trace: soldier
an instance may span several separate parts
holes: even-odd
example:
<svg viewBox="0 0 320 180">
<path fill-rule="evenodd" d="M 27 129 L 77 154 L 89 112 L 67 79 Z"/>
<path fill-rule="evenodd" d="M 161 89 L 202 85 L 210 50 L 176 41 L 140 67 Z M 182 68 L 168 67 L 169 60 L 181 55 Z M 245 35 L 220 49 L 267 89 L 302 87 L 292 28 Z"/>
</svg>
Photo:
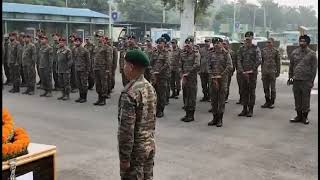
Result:
<svg viewBox="0 0 320 180">
<path fill-rule="evenodd" d="M 41 79 L 39 67 L 39 55 L 41 44 L 40 40 L 42 36 L 42 32 L 39 28 L 36 32 L 36 36 L 35 38 L 36 42 L 35 43 L 37 56 L 36 63 L 36 67 L 38 76 L 40 79 L 37 84 L 38 86 L 39 84 L 41 89 Z"/>
<path fill-rule="evenodd" d="M 215 126 L 220 127 L 223 125 L 223 121 L 222 121 L 224 113 L 225 105 L 225 95 L 227 92 L 228 78 L 233 67 L 232 64 L 231 56 L 228 50 L 224 49 L 223 45 L 222 44 L 223 40 L 219 37 L 217 45 L 216 43 L 213 48 L 211 53 L 209 53 L 210 56 L 208 62 L 209 66 L 210 80 L 213 82 L 209 84 L 212 85 L 211 90 L 211 101 L 213 116 L 213 120 L 208 123 L 208 127 L 209 126 L 217 125 Z"/>
<path fill-rule="evenodd" d="M 181 90 L 181 80 L 180 76 L 181 68 L 181 56 L 182 50 L 178 47 L 177 42 L 178 44 L 177 39 L 172 39 L 171 43 L 171 47 L 170 52 L 171 50 L 170 63 L 170 68 L 171 72 L 170 85 L 172 93 L 173 94 L 169 97 L 172 98 L 178 99 L 179 94 Z"/>
<path fill-rule="evenodd" d="M 10 38 L 10 42 L 8 48 L 8 62 L 10 70 L 10 75 L 12 79 L 13 87 L 9 92 L 11 93 L 15 93 L 20 92 L 20 85 L 21 81 L 20 76 L 20 72 L 22 61 L 22 47 L 19 41 L 17 41 L 17 35 L 15 32 L 11 32 L 9 36 Z"/>
<path fill-rule="evenodd" d="M 253 113 L 253 109 L 255 104 L 255 92 L 257 80 L 258 68 L 261 63 L 261 53 L 259 47 L 256 46 L 252 44 L 253 34 L 253 32 L 246 32 L 245 35 L 245 45 L 240 47 L 238 54 L 237 60 L 238 65 L 238 69 L 237 71 L 243 75 L 242 87 L 241 92 L 242 96 L 242 100 L 241 104 L 243 105 L 243 109 L 239 116 L 243 116 L 252 117 Z M 249 105 L 249 109 L 248 111 L 248 107 Z"/>
<path fill-rule="evenodd" d="M 290 120 L 291 123 L 301 122 L 305 124 L 309 124 L 308 115 L 310 108 L 310 100 L 311 90 L 314 85 L 314 82 L 317 72 L 318 63 L 317 62 L 318 60 L 315 52 L 308 47 L 311 41 L 309 35 L 303 35 L 299 37 L 299 43 L 300 47 L 294 50 L 290 55 L 289 77 L 288 84 L 293 84 L 293 90 L 295 102 L 295 109 L 297 113 L 296 117 Z"/>
<path fill-rule="evenodd" d="M 262 58 L 261 70 L 262 74 L 262 79 L 265 96 L 265 100 L 266 100 L 265 104 L 260 107 L 265 108 L 270 108 L 270 109 L 274 108 L 274 103 L 276 96 L 276 79 L 278 76 L 279 78 L 281 65 L 280 60 L 280 55 L 279 50 L 273 47 L 274 40 L 273 38 L 269 38 L 267 42 L 267 47 L 263 48 L 261 52 Z M 270 90 L 271 88 L 271 92 L 270 94 Z"/>
<path fill-rule="evenodd" d="M 84 47 L 89 51 L 90 60 L 90 64 L 88 80 L 88 89 L 90 90 L 94 90 L 91 88 L 93 88 L 95 83 L 94 76 L 93 65 L 94 53 L 94 49 L 95 47 L 93 43 L 92 44 L 89 38 L 85 38 L 85 43 Z"/>
<path fill-rule="evenodd" d="M 209 100 L 210 99 L 209 92 L 209 80 L 208 65 L 209 53 L 210 45 L 211 43 L 209 39 L 205 39 L 205 46 L 201 48 L 200 48 L 199 52 L 201 57 L 200 62 L 200 73 L 199 73 L 201 81 L 202 91 L 204 95 L 204 96 L 200 101 L 200 102 L 204 102 Z"/>
<path fill-rule="evenodd" d="M 127 42 L 125 42 L 125 47 L 121 50 L 120 50 L 119 67 L 120 72 L 122 76 L 122 82 L 124 87 L 129 81 L 126 78 L 123 72 L 124 64 L 124 59 L 125 55 L 128 50 L 139 49 L 141 48 L 138 45 L 137 47 L 136 41 L 136 37 L 134 35 L 130 35 L 127 40 Z"/>
<path fill-rule="evenodd" d="M 24 41 L 25 34 L 24 32 L 20 32 L 18 36 L 18 41 L 19 41 L 21 45 L 21 48 L 20 55 L 22 59 L 22 55 L 23 47 L 25 44 L 25 39 Z M 26 83 L 27 85 L 26 80 L 24 74 L 23 66 L 21 62 L 20 72 L 21 80 L 22 80 L 20 86 L 21 87 L 26 87 Z"/>
<path fill-rule="evenodd" d="M 239 98 L 238 102 L 235 103 L 237 104 L 241 104 L 242 98 L 241 92 L 242 86 L 243 75 L 238 71 L 238 61 L 237 57 L 238 59 L 237 55 L 239 51 L 239 50 L 235 53 L 235 57 L 233 58 L 232 59 L 233 67 L 235 68 L 236 72 L 236 76 L 238 87 Z M 242 47 L 244 44 L 244 40 L 243 41 L 242 39 L 240 43 Z"/>
<path fill-rule="evenodd" d="M 8 63 L 8 56 L 9 40 L 9 35 L 7 34 L 4 35 L 3 50 L 3 58 L 2 63 L 3 61 L 4 70 L 6 78 L 6 83 L 5 81 L 4 85 L 8 85 L 11 84 L 10 69 Z"/>
<path fill-rule="evenodd" d="M 160 118 L 164 116 L 164 110 L 167 100 L 166 93 L 168 86 L 167 88 L 168 75 L 170 72 L 169 58 L 169 54 L 165 47 L 166 40 L 163 38 L 159 38 L 157 41 L 158 46 L 157 47 L 152 54 L 152 58 L 151 62 L 152 62 L 151 66 L 152 66 L 151 72 L 152 76 L 151 80 L 156 91 L 158 99 L 157 100 L 157 110 L 156 117 Z"/>
<path fill-rule="evenodd" d="M 55 34 L 52 34 L 53 42 L 51 46 L 53 49 L 53 54 L 52 52 L 53 58 L 52 56 L 53 62 L 53 72 L 54 86 L 54 90 L 56 90 L 56 91 L 60 89 L 61 88 L 59 84 L 58 78 L 57 67 L 57 51 L 59 48 L 59 35 L 57 33 L 53 33 Z"/>
<path fill-rule="evenodd" d="M 106 98 L 111 98 L 108 94 L 109 87 L 110 85 L 109 81 L 108 81 L 111 74 L 110 70 L 112 65 L 113 52 L 112 47 L 106 44 L 106 38 L 103 36 L 98 34 L 99 38 L 99 43 L 95 50 L 94 55 L 95 53 L 93 69 L 95 73 L 96 91 L 98 94 L 98 100 L 93 104 L 96 105 L 102 106 L 106 104 Z"/>
<path fill-rule="evenodd" d="M 186 112 L 186 114 L 181 120 L 185 122 L 189 122 L 194 121 L 194 114 L 196 105 L 197 89 L 197 74 L 200 68 L 200 54 L 198 50 L 194 48 L 193 44 L 194 40 L 193 37 L 188 37 L 185 41 L 185 47 L 182 53 L 182 67 L 181 71 L 182 77 L 183 100 L 184 104 L 184 109 Z"/>
<path fill-rule="evenodd" d="M 111 45 L 111 39 L 107 41 L 107 43 L 111 48 L 112 46 L 113 52 L 112 50 L 113 54 L 113 56 L 112 60 L 113 58 L 111 69 L 111 82 L 110 82 L 111 84 L 109 92 L 109 95 L 114 88 L 115 86 L 115 72 L 117 68 L 118 58 L 118 52 L 117 47 Z"/>
<path fill-rule="evenodd" d="M 156 48 L 152 46 L 152 39 L 150 38 L 146 38 L 145 40 L 146 46 L 143 51 L 144 51 L 144 52 L 148 57 L 150 59 L 152 58 L 152 54 L 155 50 Z M 151 66 L 150 66 L 146 68 L 145 73 L 144 75 L 146 79 L 150 82 L 151 78 Z"/>
<path fill-rule="evenodd" d="M 71 70 L 73 62 L 72 59 L 72 54 L 71 50 L 67 47 L 66 46 L 66 39 L 62 37 L 59 40 L 59 48 L 57 51 L 57 68 L 59 83 L 61 85 L 62 91 L 62 96 L 57 98 L 59 100 L 63 100 L 65 101 L 70 99 L 70 95 L 71 87 L 70 83 L 71 75 Z"/>
<path fill-rule="evenodd" d="M 229 76 L 228 77 L 227 90 L 225 95 L 226 95 L 225 99 L 225 103 L 228 103 L 228 99 L 230 90 L 230 86 L 232 77 L 235 70 L 236 55 L 234 51 L 231 49 L 230 48 L 229 42 L 228 40 L 224 40 L 222 44 L 224 48 L 224 49 L 228 51 L 231 57 L 232 61 L 233 68 L 232 69 L 230 72 Z"/>
<path fill-rule="evenodd" d="M 39 67 L 41 83 L 41 86 L 45 92 L 39 96 L 43 97 L 52 97 L 52 68 L 53 64 L 52 55 L 53 51 L 51 46 L 48 43 L 48 37 L 46 36 L 42 36 L 41 39 L 41 46 L 39 52 Z"/>
<path fill-rule="evenodd" d="M 24 74 L 25 80 L 26 78 L 26 82 L 27 90 L 22 94 L 34 95 L 36 79 L 36 75 L 35 66 L 37 56 L 36 53 L 36 49 L 35 45 L 31 42 L 31 35 L 28 34 L 24 36 L 24 38 L 25 44 L 23 48 L 22 62 Z"/>
<path fill-rule="evenodd" d="M 118 145 L 120 165 L 120 175 L 122 180 L 131 180 L 135 179 L 140 180 L 149 180 L 153 179 L 153 171 L 155 152 L 155 126 L 156 120 L 155 116 L 156 112 L 156 104 L 157 98 L 156 93 L 153 87 L 143 76 L 145 68 L 149 67 L 149 61 L 146 55 L 141 50 L 135 49 L 127 52 L 125 59 L 123 72 L 130 82 L 127 85 L 121 93 L 119 100 L 118 123 L 119 121 L 118 136 Z"/>
<path fill-rule="evenodd" d="M 74 60 L 72 60 L 71 74 L 69 75 L 71 75 L 70 80 L 71 89 L 71 93 L 76 93 L 78 88 L 78 83 L 77 81 L 75 67 Z M 72 52 L 73 51 L 75 47 L 74 42 L 76 37 L 75 33 L 72 33 L 69 37 L 70 42 L 69 44 L 69 48 Z"/>
</svg>

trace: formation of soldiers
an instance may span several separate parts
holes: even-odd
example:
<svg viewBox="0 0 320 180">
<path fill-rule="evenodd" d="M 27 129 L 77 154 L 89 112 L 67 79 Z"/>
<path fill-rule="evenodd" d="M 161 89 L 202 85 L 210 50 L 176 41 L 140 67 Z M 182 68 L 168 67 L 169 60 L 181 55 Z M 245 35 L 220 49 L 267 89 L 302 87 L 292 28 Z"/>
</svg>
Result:
<svg viewBox="0 0 320 180">
<path fill-rule="evenodd" d="M 269 38 L 266 47 L 262 49 L 252 44 L 253 32 L 247 32 L 241 46 L 237 52 L 232 51 L 229 46 L 229 42 L 219 38 L 205 39 L 204 44 L 195 45 L 193 37 L 188 37 L 183 48 L 179 48 L 177 39 L 171 39 L 165 34 L 156 41 L 155 48 L 150 37 L 145 39 L 145 46 L 138 46 L 136 37 L 131 35 L 123 39 L 118 47 L 111 46 L 111 40 L 99 33 L 95 34 L 98 43 L 94 44 L 88 37 L 83 44 L 82 38 L 73 34 L 69 36 L 69 42 L 67 46 L 65 38 L 56 33 L 52 34 L 53 43 L 49 43 L 48 38 L 43 31 L 38 30 L 34 42 L 31 35 L 22 33 L 18 34 L 14 32 L 4 37 L 3 50 L 4 68 L 7 79 L 5 84 L 14 86 L 9 92 L 14 93 L 20 92 L 20 87 L 28 87 L 23 94 L 34 95 L 37 71 L 40 78 L 38 85 L 44 92 L 40 97 L 52 97 L 52 90 L 61 91 L 61 96 L 58 100 L 69 100 L 72 92 L 79 91 L 79 97 L 76 102 L 83 103 L 87 101 L 87 92 L 95 86 L 98 97 L 94 105 L 103 106 L 110 97 L 115 85 L 115 75 L 119 59 L 119 69 L 124 87 L 130 82 L 124 72 L 125 57 L 128 51 L 138 49 L 142 50 L 150 60 L 150 65 L 145 69 L 144 76 L 155 88 L 157 95 L 156 117 L 160 118 L 164 116 L 164 109 L 169 103 L 169 98 L 178 100 L 181 90 L 183 95 L 183 108 L 186 114 L 181 120 L 185 122 L 194 121 L 194 115 L 196 107 L 197 85 L 197 76 L 200 75 L 203 97 L 200 102 L 212 102 L 209 110 L 213 115 L 213 119 L 207 125 L 221 127 L 223 124 L 223 117 L 225 106 L 228 101 L 230 82 L 235 72 L 239 91 L 239 103 L 244 107 L 239 116 L 252 117 L 255 104 L 256 95 L 255 95 L 258 71 L 261 64 L 261 74 L 266 102 L 260 107 L 273 109 L 276 97 L 276 79 L 280 74 L 281 67 L 279 51 L 273 45 L 275 39 Z M 308 75 L 300 73 L 298 78 L 303 79 L 315 76 L 314 67 L 309 67 Z M 303 58 L 299 55 L 306 52 L 294 51 L 291 60 Z M 290 67 L 290 79 L 294 77 L 294 68 L 291 62 Z M 299 119 L 306 116 L 298 110 Z M 309 102 L 306 100 L 299 100 L 300 104 Z M 301 111 L 307 112 L 308 107 Z M 298 87 L 294 86 L 296 92 Z M 310 52 L 315 53 L 309 48 Z"/>
</svg>

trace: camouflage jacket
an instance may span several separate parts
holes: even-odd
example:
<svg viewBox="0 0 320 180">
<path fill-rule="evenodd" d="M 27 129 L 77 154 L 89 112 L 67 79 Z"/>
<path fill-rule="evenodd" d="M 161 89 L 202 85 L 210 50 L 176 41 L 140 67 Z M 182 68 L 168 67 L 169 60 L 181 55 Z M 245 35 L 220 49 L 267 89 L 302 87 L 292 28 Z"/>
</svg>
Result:
<svg viewBox="0 0 320 180">
<path fill-rule="evenodd" d="M 260 50 L 257 46 L 253 45 L 251 47 L 243 46 L 240 47 L 237 58 L 237 71 L 240 73 L 242 73 L 246 71 L 251 71 L 251 69 L 254 73 L 258 73 L 258 68 L 261 63 L 261 54 Z"/>
<path fill-rule="evenodd" d="M 89 72 L 90 70 L 90 60 L 89 51 L 85 48 L 81 46 L 77 47 L 75 47 L 72 54 L 72 58 L 75 64 L 75 70 L 78 71 L 82 71 Z"/>
<path fill-rule="evenodd" d="M 119 64 L 120 72 L 121 73 L 123 72 L 125 57 L 126 54 L 128 50 L 139 49 L 140 49 L 140 47 L 136 45 L 136 46 L 131 47 L 127 47 L 120 50 Z"/>
<path fill-rule="evenodd" d="M 19 41 L 12 41 L 14 42 L 10 42 L 8 48 L 8 64 L 13 65 L 21 65 L 22 61 L 22 47 Z"/>
<path fill-rule="evenodd" d="M 279 51 L 275 48 L 270 48 L 267 47 L 263 48 L 261 52 L 262 58 L 261 69 L 262 75 L 267 74 L 280 74 L 281 63 L 280 62 L 280 55 Z"/>
<path fill-rule="evenodd" d="M 113 54 L 112 69 L 113 74 L 114 73 L 117 67 L 118 61 L 118 52 L 117 47 L 113 46 L 112 49 L 113 47 Z"/>
<path fill-rule="evenodd" d="M 169 52 L 165 49 L 161 50 L 157 49 L 155 49 L 152 54 L 151 62 L 152 70 L 151 68 L 151 73 L 157 72 L 158 74 L 159 72 L 159 78 L 168 78 L 170 75 L 170 69 L 169 56 Z"/>
<path fill-rule="evenodd" d="M 134 158 L 143 158 L 147 157 L 152 150 L 155 151 L 155 128 L 156 120 L 155 116 L 156 112 L 156 106 L 157 98 L 155 90 L 151 84 L 142 75 L 136 79 L 129 82 L 121 93 L 119 100 L 118 109 L 118 145 L 119 155 L 120 161 L 130 161 Z"/>
<path fill-rule="evenodd" d="M 200 73 L 208 73 L 208 61 L 210 57 L 209 48 L 211 47 L 205 47 L 207 46 L 203 47 L 199 49 L 200 57 Z"/>
<path fill-rule="evenodd" d="M 90 71 L 93 71 L 94 55 L 94 50 L 95 48 L 94 44 L 90 43 L 89 44 L 85 44 L 84 47 L 85 48 L 89 51 L 90 63 Z"/>
<path fill-rule="evenodd" d="M 233 67 L 231 73 L 230 71 L 230 75 L 234 75 L 233 74 L 236 68 L 237 64 L 237 57 L 236 53 L 232 50 L 231 49 L 227 49 L 227 50 L 229 53 L 231 57 Z"/>
<path fill-rule="evenodd" d="M 53 65 L 52 54 L 53 50 L 52 52 L 52 47 L 48 45 L 41 45 L 40 49 L 39 50 L 39 68 L 45 68 L 49 70 L 50 71 L 52 71 Z"/>
<path fill-rule="evenodd" d="M 56 67 L 57 61 L 57 51 L 59 48 L 59 44 L 54 42 L 51 46 L 52 48 L 52 53 L 53 65 L 54 63 L 55 67 L 52 68 L 58 68 Z"/>
<path fill-rule="evenodd" d="M 60 73 L 71 73 L 72 61 L 72 53 L 70 49 L 68 47 L 64 46 L 64 47 L 59 48 L 57 52 L 57 72 Z"/>
<path fill-rule="evenodd" d="M 34 68 L 36 61 L 37 56 L 36 52 L 36 48 L 34 44 L 32 43 L 28 43 L 30 44 L 25 44 L 23 48 L 22 61 L 22 65 L 25 66 L 33 66 Z"/>
<path fill-rule="evenodd" d="M 7 41 L 3 43 L 3 63 L 2 61 L 3 64 L 8 63 L 8 55 L 9 41 Z"/>
<path fill-rule="evenodd" d="M 176 49 L 171 48 L 170 51 L 171 51 L 170 55 L 171 53 L 169 60 L 170 58 L 170 68 L 172 71 L 176 71 L 180 72 L 181 70 L 181 56 L 182 50 L 178 47 L 176 47 Z"/>
<path fill-rule="evenodd" d="M 102 70 L 109 71 L 109 73 L 112 66 L 113 56 L 113 51 L 111 46 L 107 45 L 99 44 L 99 45 L 95 47 L 94 55 L 95 53 L 93 68 L 95 70 Z"/>
<path fill-rule="evenodd" d="M 209 67 L 209 72 L 212 76 L 221 75 L 223 78 L 228 76 L 232 71 L 233 68 L 232 61 L 230 53 L 226 50 L 224 49 L 219 50 L 211 50 L 210 56 L 208 61 Z"/>
<path fill-rule="evenodd" d="M 299 47 L 293 51 L 289 57 L 290 58 L 289 73 L 289 78 L 293 78 L 295 80 L 302 80 L 309 81 L 313 82 L 315 78 L 317 73 L 318 63 L 317 57 L 315 51 L 311 50 L 309 47 L 305 49 L 303 49 Z"/>
<path fill-rule="evenodd" d="M 189 52 L 185 50 L 184 49 L 181 55 L 182 59 L 182 63 L 181 67 L 183 75 L 184 74 L 195 75 L 196 77 L 198 70 L 199 72 L 200 66 L 200 54 L 198 50 L 194 49 L 193 48 L 192 52 Z"/>
<path fill-rule="evenodd" d="M 36 50 L 36 64 L 39 64 L 40 58 L 40 53 L 39 55 L 40 52 L 41 44 L 38 40 L 35 44 Z"/>
</svg>

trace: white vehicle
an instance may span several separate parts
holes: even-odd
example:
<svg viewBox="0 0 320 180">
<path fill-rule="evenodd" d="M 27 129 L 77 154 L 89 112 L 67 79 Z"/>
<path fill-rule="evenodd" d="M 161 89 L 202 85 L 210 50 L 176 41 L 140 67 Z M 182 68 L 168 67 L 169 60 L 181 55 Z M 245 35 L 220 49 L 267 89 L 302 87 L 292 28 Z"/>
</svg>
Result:
<svg viewBox="0 0 320 180">
<path fill-rule="evenodd" d="M 257 45 L 258 42 L 264 42 L 268 40 L 266 37 L 254 37 L 253 41 L 251 42 L 255 45 Z"/>
</svg>

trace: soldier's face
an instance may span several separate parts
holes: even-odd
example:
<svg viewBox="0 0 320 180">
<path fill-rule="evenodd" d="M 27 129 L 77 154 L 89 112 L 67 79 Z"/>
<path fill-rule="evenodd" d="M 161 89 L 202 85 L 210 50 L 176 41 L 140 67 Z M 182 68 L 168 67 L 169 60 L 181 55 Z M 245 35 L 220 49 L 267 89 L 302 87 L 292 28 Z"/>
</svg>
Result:
<svg viewBox="0 0 320 180">
<path fill-rule="evenodd" d="M 63 41 L 59 41 L 59 47 L 64 47 L 65 46 L 65 42 Z"/>
<path fill-rule="evenodd" d="M 178 45 L 174 42 L 171 43 L 172 47 L 172 48 L 176 48 L 177 46 Z"/>
<path fill-rule="evenodd" d="M 164 42 L 160 42 L 158 46 L 159 49 L 164 49 L 165 45 L 165 43 Z"/>
<path fill-rule="evenodd" d="M 15 37 L 14 36 L 10 36 L 10 41 L 14 41 L 15 39 Z"/>
<path fill-rule="evenodd" d="M 30 43 L 31 41 L 32 40 L 28 37 L 25 37 L 24 40 L 26 43 Z"/>
<path fill-rule="evenodd" d="M 229 48 L 227 43 L 223 42 L 222 44 L 225 49 L 228 49 Z"/>
<path fill-rule="evenodd" d="M 41 44 L 46 44 L 47 42 L 47 40 L 46 39 L 42 39 L 40 40 Z"/>
<path fill-rule="evenodd" d="M 126 61 L 125 60 L 124 67 L 124 73 L 128 80 L 131 80 L 131 76 L 133 71 L 133 65 L 130 63 Z"/>
<path fill-rule="evenodd" d="M 245 43 L 247 46 L 251 46 L 252 44 L 252 38 L 248 37 L 246 37 L 245 42 Z"/>
<path fill-rule="evenodd" d="M 300 47 L 305 48 L 307 47 L 307 43 L 306 43 L 305 39 L 300 39 L 299 42 Z"/>
<path fill-rule="evenodd" d="M 75 46 L 79 47 L 81 45 L 81 41 L 78 40 L 74 42 L 75 44 Z"/>
<path fill-rule="evenodd" d="M 146 45 L 149 46 L 153 45 L 152 44 L 150 41 L 146 41 Z"/>
<path fill-rule="evenodd" d="M 133 45 L 135 42 L 136 41 L 132 38 L 130 38 L 129 37 L 128 42 L 129 45 Z"/>
<path fill-rule="evenodd" d="M 267 47 L 272 48 L 273 46 L 273 42 L 270 40 L 268 40 L 267 43 Z"/>
</svg>

